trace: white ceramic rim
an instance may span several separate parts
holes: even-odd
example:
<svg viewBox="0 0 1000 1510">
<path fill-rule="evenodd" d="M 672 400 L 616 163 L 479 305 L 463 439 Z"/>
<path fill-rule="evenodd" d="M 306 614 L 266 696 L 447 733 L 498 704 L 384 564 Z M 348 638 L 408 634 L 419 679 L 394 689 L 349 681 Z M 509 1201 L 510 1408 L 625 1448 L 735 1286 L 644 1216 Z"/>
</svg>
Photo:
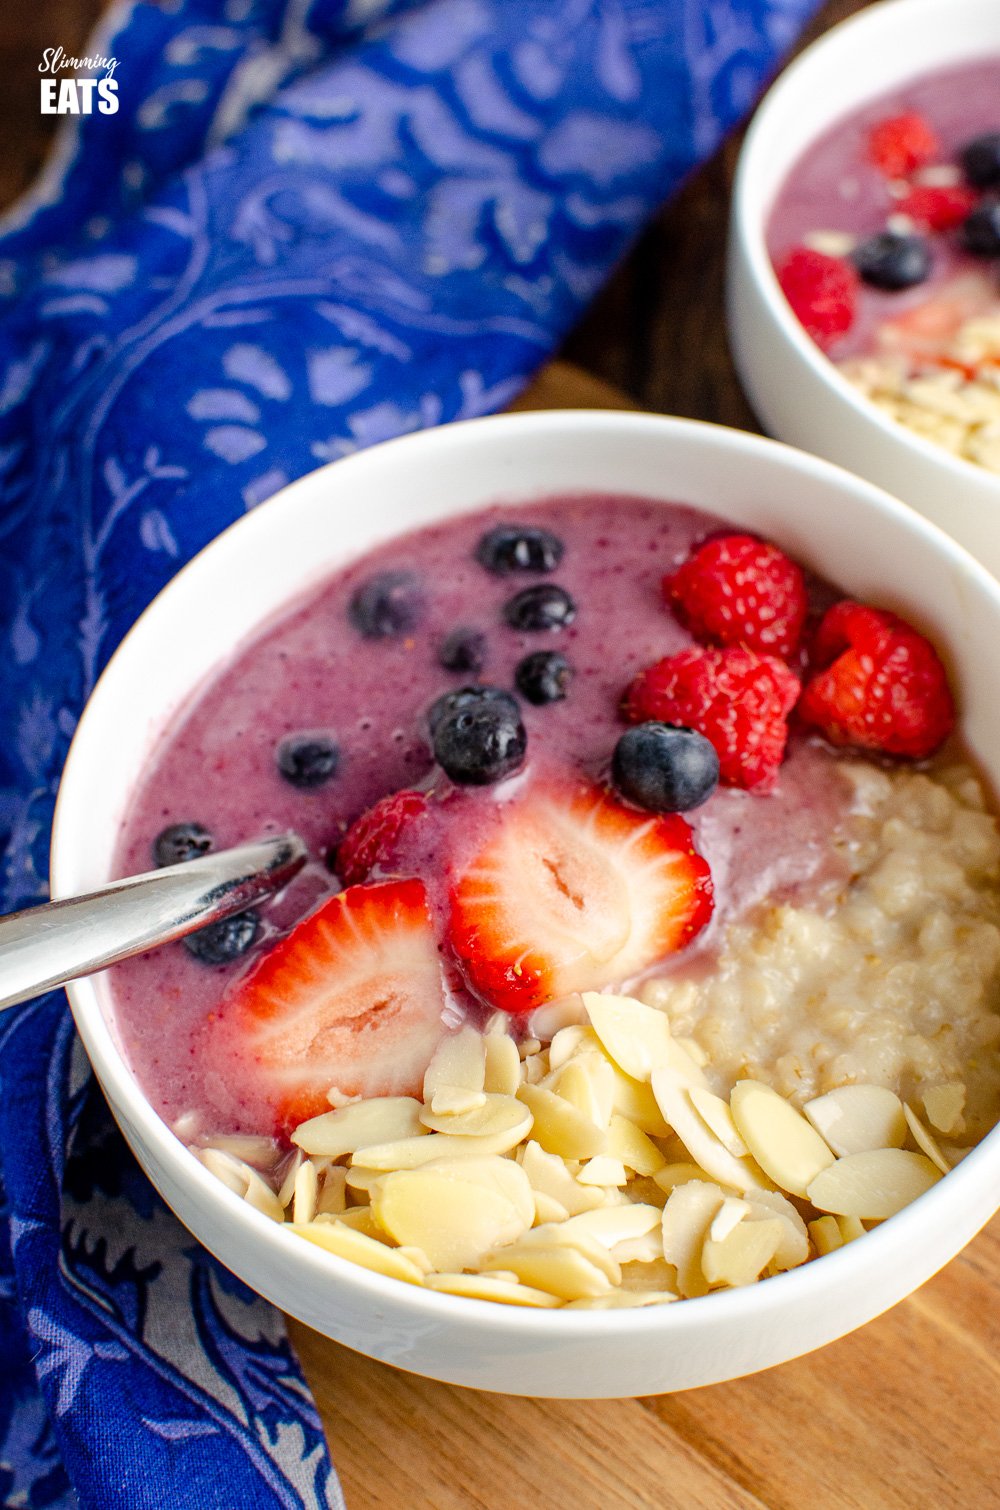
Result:
<svg viewBox="0 0 1000 1510">
<path fill-rule="evenodd" d="M 98 1077 L 113 1112 L 118 1105 L 177 1178 L 227 1213 L 232 1229 L 319 1282 L 335 1274 L 348 1291 L 353 1285 L 373 1302 L 407 1303 L 414 1318 L 455 1320 L 465 1314 L 479 1326 L 558 1345 L 560 1339 L 622 1338 L 655 1330 L 667 1344 L 671 1337 L 699 1327 L 708 1304 L 716 1321 L 777 1314 L 793 1299 L 805 1302 L 834 1285 L 851 1285 L 883 1250 L 887 1260 L 898 1243 L 919 1243 L 926 1212 L 946 1188 L 954 1205 L 967 1186 L 982 1189 L 991 1167 L 1000 1203 L 1000 1124 L 939 1184 L 864 1238 L 761 1283 L 667 1305 L 608 1311 L 533 1310 L 436 1292 L 382 1276 L 297 1238 L 227 1189 L 189 1151 L 153 1110 L 124 1061 L 98 1002 L 92 979 L 82 978 L 67 988 L 74 1019 L 90 1059 L 103 1065 Z M 601 410 L 558 410 L 498 416 L 455 423 L 390 440 L 377 447 L 406 448 L 414 453 L 415 464 L 433 465 L 434 452 L 488 427 L 505 426 L 514 446 L 520 434 L 535 429 L 564 430 L 569 443 L 578 427 L 680 436 L 729 451 L 737 467 L 740 456 L 764 452 L 791 464 L 807 482 L 812 477 L 862 493 L 872 510 L 897 522 L 903 530 L 922 536 L 951 568 L 974 580 L 1000 606 L 1000 582 L 943 531 L 880 488 L 829 462 L 772 439 L 704 422 L 648 414 Z M 185 565 L 150 604 L 117 648 L 84 710 L 68 755 L 54 815 L 51 855 L 52 897 L 60 896 L 60 873 L 68 866 L 68 809 L 78 800 L 73 773 L 74 748 L 101 712 L 101 685 L 140 627 L 146 625 L 178 579 L 214 571 L 232 533 L 266 529 L 273 510 L 306 482 L 312 488 L 323 467 L 289 485 L 230 526 Z M 331 463 L 343 482 L 345 469 L 363 467 L 367 451 Z"/>
<path fill-rule="evenodd" d="M 734 182 L 731 214 L 746 255 L 748 267 L 766 303 L 770 317 L 800 358 L 858 415 L 892 443 L 911 447 L 915 453 L 951 473 L 957 485 L 967 484 L 972 475 L 981 485 L 994 486 L 1000 501 L 1000 478 L 891 419 L 849 382 L 809 336 L 795 316 L 780 287 L 766 246 L 765 229 L 780 184 L 767 196 L 758 187 L 758 181 L 767 171 L 767 140 L 774 118 L 783 112 L 788 94 L 800 87 L 817 65 L 824 70 L 833 53 L 876 46 L 898 26 L 911 30 L 926 26 L 946 26 L 956 0 L 884 0 L 839 23 L 811 44 L 781 74 L 764 97 L 753 118 L 740 153 Z M 800 143 L 798 157 L 845 112 L 834 111 L 820 128 Z M 948 59 L 948 66 L 981 60 L 981 55 L 972 51 Z"/>
</svg>

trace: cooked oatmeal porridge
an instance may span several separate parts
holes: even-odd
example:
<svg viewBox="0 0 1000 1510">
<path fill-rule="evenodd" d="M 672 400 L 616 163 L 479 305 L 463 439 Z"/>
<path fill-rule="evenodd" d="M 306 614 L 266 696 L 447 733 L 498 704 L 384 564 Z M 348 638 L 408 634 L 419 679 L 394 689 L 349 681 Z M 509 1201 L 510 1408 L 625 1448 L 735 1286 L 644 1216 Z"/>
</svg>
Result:
<svg viewBox="0 0 1000 1510">
<path fill-rule="evenodd" d="M 982 787 L 957 742 L 953 695 L 935 647 L 905 620 L 812 578 L 776 546 L 683 505 L 585 495 L 462 517 L 389 543 L 344 570 L 236 653 L 175 722 L 129 813 L 118 852 L 121 873 L 186 861 L 213 848 L 295 827 L 311 860 L 279 899 L 114 970 L 114 1029 L 142 1087 L 163 1118 L 215 1177 L 295 1236 L 392 1278 L 459 1296 L 544 1309 L 648 1306 L 763 1280 L 852 1242 L 931 1188 L 1000 1117 L 1000 836 Z"/>
</svg>

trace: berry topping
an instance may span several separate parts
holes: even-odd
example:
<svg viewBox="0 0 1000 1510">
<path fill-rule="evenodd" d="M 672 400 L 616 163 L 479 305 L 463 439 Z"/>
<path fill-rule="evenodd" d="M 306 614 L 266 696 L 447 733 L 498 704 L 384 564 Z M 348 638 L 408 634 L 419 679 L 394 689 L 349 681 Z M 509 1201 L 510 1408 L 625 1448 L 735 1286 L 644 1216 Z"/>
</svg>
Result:
<svg viewBox="0 0 1000 1510">
<path fill-rule="evenodd" d="M 932 645 L 906 622 L 891 613 L 846 600 L 834 605 L 825 615 L 817 631 L 813 659 L 822 668 L 806 682 L 799 709 L 803 722 L 818 727 L 833 744 L 859 746 L 888 754 L 919 759 L 932 755 L 954 728 L 955 712 L 946 672 Z"/>
<path fill-rule="evenodd" d="M 423 1074 L 442 1033 L 443 985 L 437 945 L 423 885 L 414 879 L 351 887 L 328 900 L 279 941 L 224 998 L 210 1045 L 224 1055 L 228 1073 L 258 1085 L 275 1108 L 278 1127 L 290 1127 L 329 1108 L 328 1092 L 333 1087 L 346 1096 L 377 1096 L 420 1093 Z"/>
<path fill-rule="evenodd" d="M 637 677 L 628 688 L 623 703 L 623 714 L 630 723 L 653 721 L 680 725 L 695 730 L 711 742 L 719 757 L 721 783 L 747 789 L 773 786 L 787 741 L 787 718 L 798 696 L 799 682 L 785 664 L 773 656 L 762 656 L 744 648 L 702 649 L 693 647 L 655 663 Z"/>
<path fill-rule="evenodd" d="M 206 854 L 212 849 L 213 837 L 204 826 L 196 822 L 182 822 L 166 827 L 157 837 L 152 848 L 156 866 L 164 867 L 182 863 Z"/>
<path fill-rule="evenodd" d="M 437 658 L 439 663 L 444 669 L 457 672 L 478 673 L 485 665 L 487 640 L 484 633 L 478 630 L 460 628 L 449 633 L 439 646 Z"/>
<path fill-rule="evenodd" d="M 741 644 L 759 652 L 789 657 L 797 650 L 808 606 L 803 575 L 799 567 L 777 547 L 747 534 L 715 536 L 696 548 L 676 572 L 663 579 L 664 596 L 697 638 L 723 645 Z"/>
<path fill-rule="evenodd" d="M 898 204 L 895 212 L 905 215 L 915 223 L 930 231 L 944 231 L 957 227 L 975 206 L 978 198 L 973 191 L 961 185 L 916 185 Z"/>
<path fill-rule="evenodd" d="M 285 739 L 279 746 L 277 752 L 277 765 L 282 776 L 291 784 L 302 789 L 317 788 L 335 775 L 339 765 L 339 750 L 335 742 L 326 735 L 318 734 L 298 734 Z"/>
<path fill-rule="evenodd" d="M 858 280 L 856 272 L 849 262 L 803 246 L 793 248 L 776 267 L 776 274 L 781 288 L 794 314 L 809 335 L 821 348 L 826 349 L 839 337 L 850 329 L 855 316 Z"/>
<path fill-rule="evenodd" d="M 962 229 L 962 239 L 966 249 L 978 256 L 991 257 L 1000 256 L 1000 201 L 987 201 L 977 206 L 964 221 Z"/>
<path fill-rule="evenodd" d="M 662 813 L 685 812 L 701 805 L 714 793 L 719 781 L 719 760 L 714 747 L 706 737 L 690 729 L 649 721 L 626 730 L 617 742 L 612 762 L 612 777 L 615 787 L 622 796 L 648 811 Z"/>
<path fill-rule="evenodd" d="M 418 581 L 413 573 L 405 571 L 385 571 L 364 582 L 353 592 L 348 608 L 349 619 L 364 638 L 372 639 L 387 639 L 396 638 L 414 629 L 423 617 L 424 602 Z"/>
<path fill-rule="evenodd" d="M 964 147 L 960 154 L 961 165 L 967 181 L 978 188 L 1000 186 L 1000 131 L 986 133 L 975 138 Z"/>
<path fill-rule="evenodd" d="M 506 575 L 517 572 L 545 573 L 554 570 L 560 564 L 564 551 L 563 542 L 549 531 L 535 526 L 499 524 L 487 531 L 479 541 L 475 554 L 481 565 L 496 575 Z"/>
<path fill-rule="evenodd" d="M 336 850 L 335 869 L 344 885 L 349 886 L 365 881 L 377 867 L 383 874 L 390 871 L 394 852 L 401 834 L 427 812 L 427 798 L 422 792 L 403 790 L 385 796 L 358 818 L 343 837 Z"/>
<path fill-rule="evenodd" d="M 435 759 L 452 781 L 461 785 L 483 785 L 495 783 L 519 769 L 523 762 L 527 744 L 527 738 L 516 700 L 500 688 L 466 688 L 438 699 L 430 710 L 429 719 Z"/>
<path fill-rule="evenodd" d="M 852 260 L 863 281 L 874 287 L 889 291 L 897 291 L 917 285 L 928 277 L 933 262 L 928 242 L 921 236 L 885 230 L 861 242 L 852 253 Z"/>
<path fill-rule="evenodd" d="M 204 964 L 212 966 L 229 964 L 244 954 L 256 938 L 259 930 L 259 916 L 252 910 L 247 910 L 212 923 L 184 937 L 182 941 L 189 952 Z"/>
<path fill-rule="evenodd" d="M 514 629 L 525 631 L 559 630 L 572 623 L 576 615 L 576 605 L 566 590 L 555 584 L 547 583 L 525 588 L 504 604 L 503 615 L 507 623 Z"/>
<path fill-rule="evenodd" d="M 518 689 L 529 702 L 536 705 L 543 705 L 564 699 L 573 675 L 573 669 L 563 653 L 544 650 L 531 653 L 521 660 L 515 670 L 515 682 Z"/>
<path fill-rule="evenodd" d="M 940 155 L 939 142 L 929 123 L 918 113 L 905 113 L 881 121 L 872 128 L 868 137 L 868 154 L 870 159 L 889 180 L 902 179 Z"/>
<path fill-rule="evenodd" d="M 471 985 L 489 1004 L 512 1013 L 525 1013 L 544 1000 L 624 981 L 682 947 L 708 922 L 713 904 L 708 863 L 694 851 L 690 828 L 681 817 L 640 815 L 597 788 L 581 784 L 531 789 L 525 796 L 502 805 L 497 829 L 456 881 L 451 894 L 450 939 Z"/>
</svg>

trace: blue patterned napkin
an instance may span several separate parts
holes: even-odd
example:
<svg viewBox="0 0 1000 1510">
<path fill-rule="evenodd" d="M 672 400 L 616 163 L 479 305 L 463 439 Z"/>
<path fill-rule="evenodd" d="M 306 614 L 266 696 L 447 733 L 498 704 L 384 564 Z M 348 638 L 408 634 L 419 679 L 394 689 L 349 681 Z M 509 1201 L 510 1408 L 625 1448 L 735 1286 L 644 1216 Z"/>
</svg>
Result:
<svg viewBox="0 0 1000 1510">
<path fill-rule="evenodd" d="M 119 6 L 87 51 L 117 58 L 119 113 L 82 116 L 67 127 L 50 171 L 0 228 L 0 686 L 0 837 L 5 911 L 45 897 L 49 826 L 59 774 L 78 711 L 116 642 L 177 567 L 242 512 L 312 467 L 392 435 L 503 407 L 555 346 L 649 213 L 748 107 L 815 0 L 175 0 Z M 58 992 L 0 1017 L 0 1500 L 5 1507 L 90 1507 L 94 1510 L 265 1510 L 343 1505 L 318 1418 L 277 1315 L 203 1252 L 154 1195 L 113 1129 Z"/>
</svg>

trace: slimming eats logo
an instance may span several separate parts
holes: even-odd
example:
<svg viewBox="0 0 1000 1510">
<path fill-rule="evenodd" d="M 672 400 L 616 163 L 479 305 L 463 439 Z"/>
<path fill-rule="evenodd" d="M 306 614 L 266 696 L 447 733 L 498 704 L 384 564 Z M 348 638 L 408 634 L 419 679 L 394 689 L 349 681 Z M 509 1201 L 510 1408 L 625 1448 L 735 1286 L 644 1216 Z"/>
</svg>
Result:
<svg viewBox="0 0 1000 1510">
<path fill-rule="evenodd" d="M 95 108 L 105 115 L 117 113 L 119 106 L 117 81 L 113 76 L 118 64 L 117 58 L 101 56 L 76 58 L 68 56 L 61 46 L 45 49 L 37 71 L 44 76 L 40 79 L 41 113 L 64 115 L 92 114 Z M 76 77 L 57 77 L 63 71 L 71 71 Z M 103 74 L 103 77 L 79 77 L 81 73 Z"/>
</svg>

